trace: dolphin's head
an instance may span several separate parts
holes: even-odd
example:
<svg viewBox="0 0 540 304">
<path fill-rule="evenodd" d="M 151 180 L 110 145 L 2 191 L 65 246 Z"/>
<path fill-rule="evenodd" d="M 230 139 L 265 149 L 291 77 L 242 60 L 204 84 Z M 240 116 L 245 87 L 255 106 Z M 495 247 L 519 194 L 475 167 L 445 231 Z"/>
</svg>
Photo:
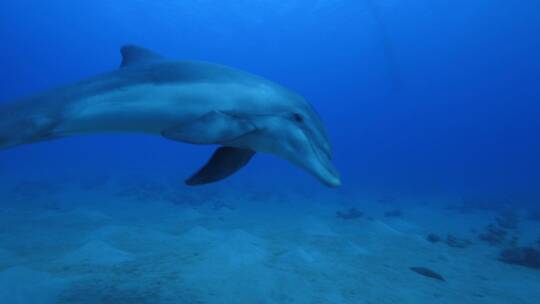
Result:
<svg viewBox="0 0 540 304">
<path fill-rule="evenodd" d="M 240 139 L 242 147 L 272 154 L 289 161 L 305 169 L 325 184 L 332 187 L 336 187 L 341 185 L 339 174 L 332 164 L 332 148 L 328 135 L 320 117 L 313 107 L 300 96 L 285 89 L 280 89 L 279 94 L 271 94 L 272 98 L 261 101 L 260 104 L 264 105 L 258 114 L 250 115 L 249 120 L 255 126 L 256 131 Z"/>
</svg>

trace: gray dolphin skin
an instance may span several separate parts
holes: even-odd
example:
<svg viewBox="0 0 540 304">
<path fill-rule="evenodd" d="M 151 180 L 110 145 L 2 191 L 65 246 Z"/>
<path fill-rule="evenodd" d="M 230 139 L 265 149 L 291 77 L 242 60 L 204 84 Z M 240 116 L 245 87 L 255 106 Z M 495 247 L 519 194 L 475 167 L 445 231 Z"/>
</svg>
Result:
<svg viewBox="0 0 540 304">
<path fill-rule="evenodd" d="M 0 103 L 0 148 L 6 148 L 69 136 L 108 132 L 132 132 L 158 135 L 174 141 L 204 145 L 220 145 L 209 160 L 199 171 L 186 180 L 187 185 L 200 185 L 218 181 L 231 175 L 246 165 L 256 152 L 270 153 L 294 163 L 312 174 L 325 184 L 332 187 L 341 185 L 339 175 L 331 163 L 332 151 L 327 133 L 318 114 L 301 96 L 269 80 L 224 66 L 210 63 L 169 60 L 147 49 L 131 45 L 121 48 L 122 60 L 120 68 L 111 72 L 64 87 L 12 102 Z"/>
</svg>

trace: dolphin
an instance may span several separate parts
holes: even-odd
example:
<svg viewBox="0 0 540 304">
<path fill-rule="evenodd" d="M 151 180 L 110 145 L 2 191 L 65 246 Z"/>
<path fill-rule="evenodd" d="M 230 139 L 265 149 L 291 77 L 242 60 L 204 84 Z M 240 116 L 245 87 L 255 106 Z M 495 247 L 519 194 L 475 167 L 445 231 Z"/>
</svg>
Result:
<svg viewBox="0 0 540 304">
<path fill-rule="evenodd" d="M 207 163 L 186 180 L 187 185 L 200 185 L 215 182 L 230 176 L 246 165 L 257 152 L 269 153 L 289 161 L 306 170 L 328 186 L 335 187 L 341 184 L 339 174 L 331 163 L 332 150 L 328 135 L 319 116 L 312 106 L 299 95 L 284 87 L 261 77 L 222 65 L 203 62 L 183 61 L 174 61 L 148 49 L 133 45 L 126 45 L 121 48 L 122 62 L 118 69 L 77 83 L 11 102 L 0 103 L 0 149 L 77 135 L 111 132 L 134 132 L 156 135 L 179 142 L 202 145 L 219 145 Z"/>
</svg>

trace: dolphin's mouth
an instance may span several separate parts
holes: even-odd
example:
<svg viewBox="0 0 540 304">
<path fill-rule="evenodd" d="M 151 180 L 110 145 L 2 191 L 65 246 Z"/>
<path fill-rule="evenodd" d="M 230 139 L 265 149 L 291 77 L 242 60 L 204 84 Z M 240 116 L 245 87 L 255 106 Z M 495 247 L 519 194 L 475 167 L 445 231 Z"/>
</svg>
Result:
<svg viewBox="0 0 540 304">
<path fill-rule="evenodd" d="M 318 164 L 315 168 L 311 168 L 312 173 L 320 180 L 327 185 L 331 187 L 339 187 L 341 184 L 341 180 L 338 172 L 332 163 L 330 159 L 330 155 L 323 149 L 319 148 L 312 140 L 309 140 L 311 148 L 316 157 Z"/>
</svg>

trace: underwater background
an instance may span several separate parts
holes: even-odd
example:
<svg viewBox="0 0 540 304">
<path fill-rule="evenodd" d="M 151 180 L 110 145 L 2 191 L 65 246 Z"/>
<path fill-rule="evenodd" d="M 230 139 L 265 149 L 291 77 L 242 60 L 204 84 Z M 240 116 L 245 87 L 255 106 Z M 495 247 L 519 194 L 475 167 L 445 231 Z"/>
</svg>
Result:
<svg viewBox="0 0 540 304">
<path fill-rule="evenodd" d="M 122 134 L 73 137 L 0 151 L 0 303 L 538 303 L 540 299 L 540 107 L 540 2 L 491 0 L 455 1 L 341 0 L 132 1 L 2 0 L 0 7 L 0 101 L 5 102 L 116 69 L 121 61 L 119 49 L 124 44 L 138 44 L 174 59 L 216 62 L 249 71 L 287 86 L 305 97 L 319 111 L 332 139 L 335 163 L 344 184 L 338 189 L 326 188 L 310 175 L 283 160 L 259 153 L 241 172 L 217 184 L 193 188 L 184 185 L 183 180 L 205 162 L 215 147 L 187 145 L 150 136 Z"/>
</svg>

